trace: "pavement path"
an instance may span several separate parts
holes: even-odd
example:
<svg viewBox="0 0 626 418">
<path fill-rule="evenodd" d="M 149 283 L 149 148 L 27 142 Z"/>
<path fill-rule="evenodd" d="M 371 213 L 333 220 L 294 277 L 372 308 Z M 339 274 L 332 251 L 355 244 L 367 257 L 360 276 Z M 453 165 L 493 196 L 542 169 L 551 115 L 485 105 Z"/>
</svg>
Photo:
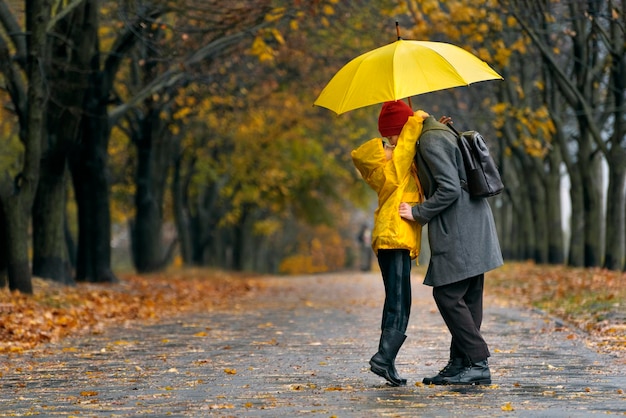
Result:
<svg viewBox="0 0 626 418">
<path fill-rule="evenodd" d="M 377 349 L 383 292 L 380 274 L 351 272 L 322 275 L 255 279 L 257 289 L 233 300 L 231 309 L 221 308 L 147 325 L 133 323 L 95 335 L 68 339 L 19 355 L 0 357 L 0 416 L 107 416 L 326 417 L 582 417 L 626 414 L 626 365 L 615 357 L 595 352 L 585 344 L 585 336 L 536 311 L 500 306 L 488 296 L 482 332 L 491 347 L 492 386 L 422 386 L 422 377 L 433 375 L 447 362 L 449 335 L 433 303 L 429 287 L 421 286 L 421 277 L 415 276 L 413 288 L 414 297 L 408 338 L 397 359 L 398 372 L 409 381 L 406 387 L 391 387 L 369 370 L 368 361 Z"/>
</svg>

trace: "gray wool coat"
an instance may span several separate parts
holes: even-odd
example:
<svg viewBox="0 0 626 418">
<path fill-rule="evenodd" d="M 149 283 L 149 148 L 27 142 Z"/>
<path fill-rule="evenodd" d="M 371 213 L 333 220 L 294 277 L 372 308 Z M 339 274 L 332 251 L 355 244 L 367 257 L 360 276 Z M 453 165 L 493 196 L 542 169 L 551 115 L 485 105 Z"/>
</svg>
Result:
<svg viewBox="0 0 626 418">
<path fill-rule="evenodd" d="M 413 217 L 422 225 L 428 224 L 428 234 L 431 256 L 424 282 L 425 285 L 436 287 L 460 281 L 486 272 L 502 265 L 503 261 L 492 211 L 486 199 L 482 198 L 474 199 L 461 186 L 461 178 L 466 179 L 465 170 L 459 148 L 456 143 L 456 137 L 449 128 L 440 123 L 431 116 L 424 121 L 423 129 L 418 141 L 418 147 L 415 160 L 418 170 L 418 176 L 425 194 L 424 202 L 412 208 Z"/>
</svg>

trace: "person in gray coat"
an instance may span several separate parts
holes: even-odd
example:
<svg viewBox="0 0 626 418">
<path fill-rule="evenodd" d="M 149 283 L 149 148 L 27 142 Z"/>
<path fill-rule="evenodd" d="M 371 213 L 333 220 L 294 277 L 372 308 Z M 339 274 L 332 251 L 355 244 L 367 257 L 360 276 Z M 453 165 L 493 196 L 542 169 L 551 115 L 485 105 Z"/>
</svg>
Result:
<svg viewBox="0 0 626 418">
<path fill-rule="evenodd" d="M 398 210 L 403 218 L 416 221 L 423 225 L 428 224 L 428 236 L 431 252 L 431 256 L 423 284 L 433 287 L 433 296 L 439 310 L 451 334 L 450 357 L 448 363 L 437 375 L 423 379 L 424 384 L 491 384 L 491 375 L 487 360 L 490 355 L 488 347 L 480 332 L 483 314 L 483 299 L 484 273 L 502 265 L 503 261 L 492 211 L 485 198 L 472 198 L 462 185 L 467 178 L 455 134 L 444 123 L 451 121 L 447 116 L 437 121 L 431 116 L 424 121 L 423 130 L 419 138 L 415 159 L 419 178 L 425 194 L 423 203 L 413 206 L 403 202 Z"/>
</svg>

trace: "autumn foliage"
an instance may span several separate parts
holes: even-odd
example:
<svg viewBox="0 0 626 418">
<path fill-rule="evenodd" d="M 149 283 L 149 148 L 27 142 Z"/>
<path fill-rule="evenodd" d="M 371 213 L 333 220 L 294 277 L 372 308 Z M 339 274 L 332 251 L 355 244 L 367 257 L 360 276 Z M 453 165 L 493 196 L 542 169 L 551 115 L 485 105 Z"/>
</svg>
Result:
<svg viewBox="0 0 626 418">
<path fill-rule="evenodd" d="M 575 268 L 552 265 L 539 265 L 530 263 L 508 263 L 503 267 L 488 274 L 487 292 L 493 293 L 501 303 L 517 306 L 532 306 L 575 326 L 590 335 L 598 349 L 606 351 L 626 351 L 626 274 L 597 268 Z"/>
<path fill-rule="evenodd" d="M 154 321 L 193 310 L 201 311 L 220 304 L 232 296 L 246 292 L 252 287 L 246 276 L 208 270 L 187 269 L 160 275 L 125 275 L 120 283 L 109 285 L 80 284 L 72 288 L 37 278 L 33 280 L 35 294 L 30 296 L 4 289 L 0 291 L 0 353 L 18 353 L 43 343 L 54 342 L 70 335 L 102 332 L 106 327 L 123 325 L 127 321 Z"/>
<path fill-rule="evenodd" d="M 142 275 L 125 275 L 119 283 L 106 285 L 80 284 L 74 287 L 68 287 L 39 279 L 34 280 L 35 293 L 31 296 L 5 290 L 0 291 L 0 353 L 20 353 L 43 343 L 54 342 L 71 335 L 102 333 L 107 327 L 122 326 L 129 321 L 150 323 L 185 313 L 206 311 L 216 307 L 225 307 L 230 298 L 263 288 L 263 277 L 205 269 L 175 269 L 162 274 Z M 487 274 L 486 291 L 491 303 L 538 308 L 566 323 L 572 324 L 588 335 L 598 350 L 626 355 L 626 278 L 624 274 L 600 269 L 567 268 L 562 266 L 537 265 L 533 263 L 508 263 L 502 267 Z M 420 274 L 422 267 L 415 271 Z"/>
</svg>

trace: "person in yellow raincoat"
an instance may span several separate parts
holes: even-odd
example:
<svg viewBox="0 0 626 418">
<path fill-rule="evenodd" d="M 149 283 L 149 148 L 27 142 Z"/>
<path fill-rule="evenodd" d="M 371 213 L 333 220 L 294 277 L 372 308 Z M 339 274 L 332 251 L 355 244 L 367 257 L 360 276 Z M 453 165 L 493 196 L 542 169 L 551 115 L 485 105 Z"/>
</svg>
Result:
<svg viewBox="0 0 626 418">
<path fill-rule="evenodd" d="M 379 116 L 378 125 L 382 138 L 374 138 L 352 151 L 352 159 L 363 178 L 378 195 L 378 206 L 374 214 L 374 227 L 372 233 L 372 248 L 377 256 L 382 275 L 385 291 L 385 299 L 382 316 L 380 341 L 378 351 L 370 360 L 371 371 L 384 378 L 393 386 L 405 385 L 407 381 L 399 376 L 395 367 L 395 359 L 400 348 L 405 341 L 411 305 L 411 286 L 410 281 L 411 261 L 419 256 L 421 237 L 421 224 L 401 218 L 398 210 L 402 202 L 410 202 L 414 205 L 423 202 L 423 194 L 419 182 L 414 161 L 416 150 L 416 142 L 421 133 L 423 120 L 430 116 L 421 110 L 414 113 L 408 105 L 401 101 L 384 102 Z"/>
</svg>

